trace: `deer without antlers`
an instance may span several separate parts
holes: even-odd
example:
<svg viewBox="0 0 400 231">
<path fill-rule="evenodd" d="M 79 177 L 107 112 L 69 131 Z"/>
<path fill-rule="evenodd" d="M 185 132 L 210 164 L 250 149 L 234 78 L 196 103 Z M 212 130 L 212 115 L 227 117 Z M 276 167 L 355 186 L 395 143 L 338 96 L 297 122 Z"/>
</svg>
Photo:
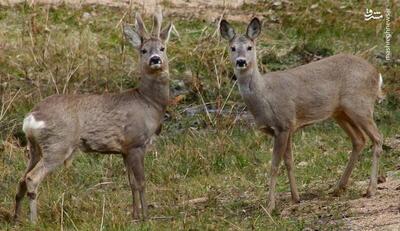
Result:
<svg viewBox="0 0 400 231">
<path fill-rule="evenodd" d="M 220 21 L 220 32 L 222 37 L 229 41 L 230 51 L 230 59 L 234 67 L 234 72 L 238 79 L 240 92 L 248 108 L 255 118 L 257 126 L 266 133 L 274 137 L 274 142 L 268 200 L 268 210 L 272 211 L 275 207 L 275 194 L 276 180 L 280 163 L 283 157 L 287 171 L 291 190 L 292 200 L 298 203 L 300 199 L 294 177 L 291 145 L 294 132 L 303 127 L 332 117 L 351 139 L 353 148 L 349 161 L 342 175 L 333 192 L 338 196 L 345 188 L 351 173 L 365 145 L 367 136 L 371 139 L 373 146 L 373 155 L 371 175 L 368 189 L 366 195 L 371 196 L 375 194 L 377 186 L 378 163 L 382 150 L 382 137 L 373 119 L 374 103 L 381 93 L 382 77 L 373 66 L 361 58 L 351 55 L 337 55 L 288 70 L 268 73 L 263 75 L 259 72 L 257 64 L 255 39 L 261 33 L 261 22 L 255 17 L 250 23 L 244 35 L 236 35 L 234 28 L 225 20 Z"/>
<path fill-rule="evenodd" d="M 136 30 L 124 24 L 124 33 L 129 42 L 140 52 L 140 67 L 141 75 L 140 86 L 136 89 L 114 94 L 60 95 L 52 95 L 41 102 L 24 118 L 23 129 L 28 141 L 28 148 L 30 157 L 27 169 L 19 183 L 15 199 L 15 213 L 13 217 L 17 218 L 20 212 L 20 204 L 26 192 L 30 201 L 30 219 L 34 224 L 37 220 L 37 196 L 38 186 L 44 177 L 64 162 L 71 160 L 74 152 L 79 149 L 84 152 L 96 152 L 108 154 L 122 154 L 123 159 L 127 170 L 133 198 L 133 219 L 139 218 L 139 200 L 141 205 L 142 219 L 146 219 L 147 207 L 145 195 L 144 156 L 148 145 L 154 135 L 159 132 L 169 98 L 169 76 L 168 61 L 166 53 L 166 45 L 171 30 L 172 24 L 161 30 L 162 16 L 159 8 L 154 17 L 154 29 L 152 34 L 148 34 L 144 24 L 139 14 L 136 15 Z"/>
</svg>

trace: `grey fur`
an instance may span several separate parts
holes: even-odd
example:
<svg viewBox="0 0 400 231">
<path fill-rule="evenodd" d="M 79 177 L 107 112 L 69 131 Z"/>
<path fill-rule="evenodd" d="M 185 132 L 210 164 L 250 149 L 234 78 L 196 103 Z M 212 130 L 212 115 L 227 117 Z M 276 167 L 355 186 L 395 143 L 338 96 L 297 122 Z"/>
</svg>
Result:
<svg viewBox="0 0 400 231">
<path fill-rule="evenodd" d="M 345 188 L 351 173 L 365 145 L 367 137 L 371 139 L 373 146 L 373 158 L 370 182 L 366 195 L 371 196 L 375 194 L 377 185 L 378 162 L 382 151 L 382 137 L 373 119 L 374 104 L 380 93 L 379 74 L 373 66 L 361 58 L 351 55 L 340 54 L 288 70 L 262 74 L 258 71 L 254 38 L 259 34 L 258 20 L 253 19 L 246 34 L 241 36 L 234 35 L 234 30 L 226 21 L 222 21 L 220 26 L 222 38 L 229 40 L 229 45 L 232 49 L 230 56 L 238 81 L 241 95 L 250 111 L 254 116 L 258 127 L 266 133 L 274 137 L 274 145 L 271 169 L 271 175 L 269 187 L 269 201 L 268 210 L 272 211 L 275 207 L 275 191 L 278 168 L 282 158 L 284 160 L 288 173 L 293 202 L 299 202 L 300 198 L 295 184 L 293 160 L 291 148 L 291 139 L 295 131 L 307 125 L 332 118 L 345 130 L 352 142 L 353 150 L 346 168 L 334 191 L 336 195 L 340 194 Z M 245 68 L 236 66 L 238 59 L 247 61 Z"/>
<path fill-rule="evenodd" d="M 162 122 L 169 99 L 169 78 L 168 59 L 165 50 L 160 48 L 165 47 L 165 42 L 157 37 L 146 38 L 147 34 L 140 16 L 137 16 L 136 23 L 138 32 L 128 27 L 124 27 L 125 34 L 134 47 L 140 51 L 146 48 L 146 53 L 141 53 L 140 60 L 141 79 L 139 88 L 128 90 L 121 93 L 107 94 L 63 95 L 52 95 L 41 102 L 26 116 L 31 120 L 25 120 L 23 125 L 28 141 L 28 146 L 30 158 L 27 170 L 19 183 L 16 196 L 15 211 L 14 217 L 17 218 L 20 212 L 20 203 L 26 193 L 30 195 L 37 195 L 38 186 L 45 176 L 64 162 L 70 162 L 77 149 L 86 152 L 97 152 L 107 154 L 121 154 L 127 169 L 133 200 L 133 219 L 139 218 L 139 200 L 141 205 L 142 216 L 145 220 L 147 213 L 147 205 L 145 197 L 144 154 L 154 135 L 160 132 Z M 30 201 L 30 216 L 33 223 L 37 222 L 36 196 L 31 196 Z M 162 62 L 154 69 L 150 60 L 154 55 L 158 56 Z M 31 126 L 32 121 L 39 121 L 40 125 Z"/>
</svg>

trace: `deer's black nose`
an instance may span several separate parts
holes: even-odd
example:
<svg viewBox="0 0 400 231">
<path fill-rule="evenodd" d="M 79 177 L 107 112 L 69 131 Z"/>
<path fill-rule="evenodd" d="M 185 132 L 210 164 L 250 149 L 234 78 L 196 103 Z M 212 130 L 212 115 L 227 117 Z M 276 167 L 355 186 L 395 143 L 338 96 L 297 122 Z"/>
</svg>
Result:
<svg viewBox="0 0 400 231">
<path fill-rule="evenodd" d="M 154 56 L 150 58 L 150 63 L 149 61 L 150 65 L 157 64 L 161 64 L 162 62 L 160 57 L 158 56 Z"/>
<path fill-rule="evenodd" d="M 236 62 L 236 66 L 239 67 L 246 67 L 247 65 L 247 61 L 244 59 L 237 59 Z"/>
</svg>

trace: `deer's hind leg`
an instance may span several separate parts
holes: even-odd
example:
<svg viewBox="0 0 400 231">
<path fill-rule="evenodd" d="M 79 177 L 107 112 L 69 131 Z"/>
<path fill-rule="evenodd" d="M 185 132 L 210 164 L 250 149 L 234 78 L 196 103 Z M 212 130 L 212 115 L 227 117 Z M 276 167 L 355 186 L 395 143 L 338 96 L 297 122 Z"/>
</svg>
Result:
<svg viewBox="0 0 400 231">
<path fill-rule="evenodd" d="M 20 179 L 17 187 L 17 191 L 15 197 L 14 218 L 14 220 L 17 220 L 20 214 L 21 204 L 21 202 L 25 195 L 27 191 L 26 178 L 26 174 L 32 170 L 36 165 L 39 161 L 41 157 L 41 151 L 39 146 L 32 140 L 28 138 L 28 146 L 29 158 L 28 165 L 23 177 Z"/>
<path fill-rule="evenodd" d="M 368 197 L 375 195 L 377 187 L 377 182 L 379 163 L 379 158 L 383 151 L 382 147 L 383 141 L 382 136 L 379 131 L 375 123 L 372 118 L 365 124 L 365 131 L 368 135 L 373 143 L 373 150 L 372 148 L 373 156 L 371 174 L 369 186 L 367 190 L 366 195 Z"/>
<path fill-rule="evenodd" d="M 382 136 L 375 123 L 373 119 L 373 105 L 369 107 L 366 104 L 365 107 L 360 107 L 360 105 L 355 109 L 348 107 L 346 113 L 355 124 L 356 126 L 361 128 L 365 132 L 372 142 L 373 146 L 372 150 L 373 156 L 370 181 L 366 194 L 368 197 L 372 196 L 376 193 L 377 185 L 377 179 L 379 160 L 380 156 L 382 153 L 382 148 L 383 140 Z"/>
<path fill-rule="evenodd" d="M 46 148 L 41 150 L 43 155 L 34 168 L 26 174 L 25 181 L 26 182 L 27 194 L 29 198 L 30 214 L 30 219 L 32 223 L 37 223 L 37 195 L 38 187 L 44 178 L 46 176 L 57 167 L 63 163 L 67 157 L 69 157 L 74 150 L 74 149 L 69 146 L 65 146 L 61 143 L 57 143 L 57 144 L 46 146 Z"/>
<path fill-rule="evenodd" d="M 347 165 L 340 179 L 334 189 L 333 194 L 337 196 L 341 194 L 345 189 L 348 182 L 350 176 L 356 164 L 359 159 L 360 154 L 365 147 L 366 141 L 365 135 L 361 128 L 356 125 L 346 114 L 342 113 L 334 118 L 339 125 L 346 133 L 350 137 L 352 144 L 352 151 Z"/>
<path fill-rule="evenodd" d="M 371 140 L 373 144 L 372 150 L 373 156 L 371 171 L 370 181 L 366 194 L 367 198 L 368 197 L 375 195 L 377 188 L 377 182 L 379 163 L 379 159 L 383 151 L 382 147 L 383 141 L 383 140 L 382 136 L 377 127 L 371 116 L 370 118 L 366 118 L 362 123 L 363 130 L 364 130 Z"/>
</svg>

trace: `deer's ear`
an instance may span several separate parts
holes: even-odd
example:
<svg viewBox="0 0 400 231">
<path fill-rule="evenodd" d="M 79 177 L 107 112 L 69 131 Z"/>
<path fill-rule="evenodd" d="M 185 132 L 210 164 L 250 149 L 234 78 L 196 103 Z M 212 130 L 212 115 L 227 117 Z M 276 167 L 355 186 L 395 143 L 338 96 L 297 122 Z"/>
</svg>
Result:
<svg viewBox="0 0 400 231">
<path fill-rule="evenodd" d="M 247 28 L 247 30 L 246 34 L 250 39 L 254 39 L 259 36 L 259 35 L 261 31 L 261 23 L 259 19 L 257 18 L 253 18 L 249 24 Z"/>
<path fill-rule="evenodd" d="M 172 31 L 172 28 L 173 26 L 171 22 L 169 25 L 160 32 L 160 39 L 165 43 L 167 43 L 169 39 L 171 31 Z"/>
<path fill-rule="evenodd" d="M 220 23 L 220 33 L 222 37 L 223 38 L 230 41 L 231 40 L 235 37 L 236 34 L 233 28 L 226 20 L 222 20 Z"/>
<path fill-rule="evenodd" d="M 123 29 L 125 36 L 127 39 L 132 45 L 134 47 L 139 50 L 142 44 L 142 39 L 140 35 L 134 30 L 129 26 L 124 24 Z"/>
</svg>

